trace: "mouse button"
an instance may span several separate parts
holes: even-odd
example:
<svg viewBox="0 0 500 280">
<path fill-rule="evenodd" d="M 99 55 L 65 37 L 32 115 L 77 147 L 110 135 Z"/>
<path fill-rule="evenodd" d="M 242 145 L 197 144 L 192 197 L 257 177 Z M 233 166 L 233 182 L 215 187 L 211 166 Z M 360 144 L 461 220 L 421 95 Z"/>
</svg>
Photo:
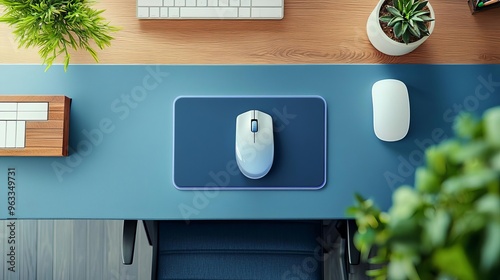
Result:
<svg viewBox="0 0 500 280">
<path fill-rule="evenodd" d="M 255 133 L 256 132 L 258 131 L 258 121 L 256 119 L 252 119 L 251 122 L 251 132 Z"/>
<path fill-rule="evenodd" d="M 236 134 L 238 138 L 246 137 L 246 135 L 250 134 L 250 132 L 248 126 L 250 119 L 248 114 L 243 113 L 243 114 L 238 115 L 238 116 L 236 119 Z"/>
</svg>

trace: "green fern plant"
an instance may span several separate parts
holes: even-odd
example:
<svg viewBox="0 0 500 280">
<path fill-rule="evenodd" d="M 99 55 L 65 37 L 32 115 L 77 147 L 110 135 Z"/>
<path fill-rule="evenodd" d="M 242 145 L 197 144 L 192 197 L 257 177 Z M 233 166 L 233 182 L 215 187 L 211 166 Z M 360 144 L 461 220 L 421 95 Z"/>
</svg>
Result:
<svg viewBox="0 0 500 280">
<path fill-rule="evenodd" d="M 430 17 L 430 11 L 423 8 L 427 6 L 428 1 L 412 0 L 393 0 L 393 6 L 387 6 L 386 8 L 390 15 L 380 16 L 380 21 L 387 23 L 388 26 L 393 28 L 393 32 L 396 38 L 402 38 L 403 42 L 407 44 L 410 42 L 411 34 L 417 38 L 430 35 L 427 25 L 427 22 L 433 21 L 434 19 Z"/>
<path fill-rule="evenodd" d="M 39 54 L 48 70 L 58 56 L 63 55 L 64 70 L 66 71 L 70 61 L 70 49 L 76 50 L 81 49 L 86 50 L 98 63 L 98 56 L 93 44 L 102 49 L 110 45 L 113 38 L 110 33 L 117 31 L 117 27 L 110 26 L 101 15 L 105 10 L 97 10 L 90 7 L 96 2 L 91 0 L 0 0 L 0 9 L 4 11 L 0 18 L 0 22 L 4 22 L 13 28 L 13 32 L 19 47 L 39 47 Z"/>
</svg>

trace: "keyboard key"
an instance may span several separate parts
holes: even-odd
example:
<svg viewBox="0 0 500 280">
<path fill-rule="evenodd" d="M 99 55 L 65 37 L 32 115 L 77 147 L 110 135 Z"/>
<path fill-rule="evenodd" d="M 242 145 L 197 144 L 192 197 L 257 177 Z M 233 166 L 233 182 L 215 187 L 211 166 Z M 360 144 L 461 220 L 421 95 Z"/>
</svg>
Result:
<svg viewBox="0 0 500 280">
<path fill-rule="evenodd" d="M 0 121 L 0 148 L 5 148 L 6 146 L 6 121 Z"/>
<path fill-rule="evenodd" d="M 219 0 L 219 6 L 229 6 L 229 0 Z"/>
<path fill-rule="evenodd" d="M 238 16 L 238 12 L 237 8 L 221 8 L 213 7 L 215 8 L 205 7 L 207 8 L 197 7 L 193 8 L 189 7 L 184 7 L 186 8 L 181 8 L 181 17 L 186 18 L 198 18 L 200 17 L 216 19 L 217 18 L 234 18 Z"/>
<path fill-rule="evenodd" d="M 169 8 L 169 17 L 172 18 L 178 18 L 180 15 L 180 8 L 176 7 L 172 7 L 174 8 Z"/>
<path fill-rule="evenodd" d="M 250 18 L 250 8 L 240 8 L 239 11 L 239 17 L 248 18 Z"/>
<path fill-rule="evenodd" d="M 207 6 L 207 0 L 197 0 L 197 6 L 203 6 L 201 7 L 206 6 Z"/>
<path fill-rule="evenodd" d="M 24 121 L 19 121 L 17 122 L 15 146 L 17 148 L 24 148 L 25 146 L 25 140 L 26 122 Z"/>
<path fill-rule="evenodd" d="M 250 0 L 241 0 L 241 6 L 243 7 L 247 7 L 251 6 L 251 4 Z"/>
<path fill-rule="evenodd" d="M 181 6 L 185 6 L 186 4 L 186 0 L 175 0 L 175 6 L 179 7 Z"/>
<path fill-rule="evenodd" d="M 6 124 L 6 140 L 5 147 L 10 148 L 15 148 L 16 140 L 16 132 L 17 122 L 15 121 L 7 121 Z"/>
<path fill-rule="evenodd" d="M 231 5 L 229 6 L 240 6 L 240 4 L 239 0 L 230 0 L 229 4 Z"/>
<path fill-rule="evenodd" d="M 196 0 L 186 0 L 186 6 L 192 6 L 192 7 L 196 6 Z"/>
<path fill-rule="evenodd" d="M 44 121 L 48 120 L 48 113 L 46 112 L 18 112 L 17 115 L 17 120 L 23 120 L 40 121 Z"/>
<path fill-rule="evenodd" d="M 1 102 L 0 105 L 0 112 L 11 111 L 17 111 L 17 109 L 18 103 L 5 103 Z"/>
<path fill-rule="evenodd" d="M 137 0 L 137 5 L 140 7 L 147 7 L 158 6 L 162 6 L 162 0 Z"/>
<path fill-rule="evenodd" d="M 282 10 L 279 8 L 252 8 L 251 11 L 251 17 L 254 18 L 278 18 L 282 17 Z"/>
<path fill-rule="evenodd" d="M 0 112 L 0 120 L 16 120 L 17 118 L 17 112 Z"/>
<path fill-rule="evenodd" d="M 252 0 L 252 5 L 255 7 L 278 7 L 282 6 L 282 1 L 284 0 Z"/>
<path fill-rule="evenodd" d="M 169 17 L 168 16 L 168 8 L 166 7 L 161 7 L 160 10 L 160 17 L 165 18 Z"/>
<path fill-rule="evenodd" d="M 207 2 L 208 6 L 218 6 L 218 0 L 208 0 Z"/>
<path fill-rule="evenodd" d="M 174 6 L 174 0 L 164 0 L 163 2 L 163 6 L 166 7 L 170 7 Z"/>
<path fill-rule="evenodd" d="M 160 8 L 158 7 L 154 7 L 150 8 L 150 17 L 154 18 L 158 18 L 160 15 Z"/>
<path fill-rule="evenodd" d="M 138 7 L 137 12 L 137 16 L 140 18 L 145 18 L 149 17 L 149 8 L 147 7 Z"/>
<path fill-rule="evenodd" d="M 29 102 L 22 102 L 18 103 L 18 111 L 41 111 L 45 112 L 48 111 L 48 103 L 44 102 L 31 103 Z"/>
</svg>

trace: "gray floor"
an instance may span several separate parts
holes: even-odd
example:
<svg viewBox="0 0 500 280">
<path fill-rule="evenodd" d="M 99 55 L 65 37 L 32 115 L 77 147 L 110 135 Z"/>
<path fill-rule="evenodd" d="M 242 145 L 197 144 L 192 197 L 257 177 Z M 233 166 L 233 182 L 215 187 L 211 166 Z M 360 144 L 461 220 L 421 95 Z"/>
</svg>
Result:
<svg viewBox="0 0 500 280">
<path fill-rule="evenodd" d="M 82 220 L 23 220 L 19 221 L 0 221 L 0 247 L 3 247 L 0 256 L 0 278 L 4 280 L 124 280 L 149 280 L 151 273 L 151 250 L 143 229 L 139 228 L 133 266 L 125 266 L 121 264 L 122 221 Z M 335 242 L 333 252 L 325 257 L 325 279 L 344 279 L 340 267 L 339 250 L 341 243 Z M 349 280 L 358 280 L 369 279 L 364 275 L 365 263 L 354 268 L 355 274 L 349 274 Z M 12 258 L 8 255 L 15 244 L 15 263 L 7 263 Z M 15 264 L 15 273 L 9 270 Z M 11 231 L 13 224 L 16 228 Z M 138 224 L 142 227 L 142 223 Z"/>
<path fill-rule="evenodd" d="M 143 230 L 139 230 L 138 241 L 138 247 L 136 251 L 134 264 L 130 266 L 121 265 L 121 245 L 122 221 L 78 220 L 73 221 L 65 220 L 42 220 L 38 221 L 22 220 L 23 221 L 0 221 L 0 243 L 2 247 L 0 258 L 0 278 L 4 280 L 86 280 L 127 280 L 146 279 L 150 278 L 151 268 L 151 251 Z M 7 263 L 12 258 L 7 255 L 14 244 L 12 240 L 15 240 L 15 272 L 8 270 L 14 263 Z M 16 223 L 14 233 L 10 228 L 12 222 Z"/>
</svg>

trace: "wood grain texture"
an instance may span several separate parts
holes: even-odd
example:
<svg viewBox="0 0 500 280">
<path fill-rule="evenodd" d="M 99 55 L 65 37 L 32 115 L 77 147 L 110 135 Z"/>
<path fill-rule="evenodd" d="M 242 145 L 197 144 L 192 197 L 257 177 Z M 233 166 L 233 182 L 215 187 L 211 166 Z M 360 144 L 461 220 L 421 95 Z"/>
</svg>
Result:
<svg viewBox="0 0 500 280">
<path fill-rule="evenodd" d="M 19 226 L 18 233 L 26 233 L 19 236 L 20 242 L 19 259 L 20 257 L 19 267 L 20 275 L 20 279 L 27 280 L 36 280 L 36 273 L 37 269 L 36 264 L 36 252 L 38 244 L 37 234 L 38 232 L 38 222 L 35 220 L 27 220 L 22 222 L 17 222 Z"/>
<path fill-rule="evenodd" d="M 50 220 L 45 221 L 38 224 L 37 238 L 41 241 L 37 243 L 36 259 L 37 263 L 36 262 L 37 272 L 36 279 L 41 280 L 54 280 L 53 260 L 54 262 L 54 221 Z"/>
<path fill-rule="evenodd" d="M 143 228 L 139 229 L 133 266 L 124 266 L 121 262 L 122 221 L 114 220 L 13 220 L 16 226 L 16 273 L 9 271 L 6 261 L 6 250 L 8 245 L 9 230 L 7 226 L 10 220 L 0 220 L 0 262 L 0 280 L 55 280 L 59 279 L 70 280 L 137 280 L 150 279 L 151 265 L 151 248 L 148 243 Z M 137 273 L 141 267 L 141 274 Z"/>
<path fill-rule="evenodd" d="M 111 47 L 99 52 L 100 62 L 106 64 L 290 64 L 329 63 L 415 63 L 468 64 L 472 63 L 491 64 L 500 62 L 500 27 L 498 20 L 500 9 L 495 9 L 471 15 L 467 1 L 445 0 L 431 1 L 436 14 L 436 26 L 433 34 L 423 45 L 413 52 L 402 57 L 393 57 L 382 54 L 372 47 L 366 35 L 366 20 L 379 0 L 368 0 L 354 3 L 337 0 L 285 0 L 285 16 L 283 20 L 273 21 L 175 20 L 138 20 L 135 16 L 135 1 L 108 0 L 99 2 L 95 7 L 107 10 L 103 15 L 114 25 L 122 28 L 116 35 Z M 7 43 L 0 45 L 0 63 L 41 63 L 36 49 L 18 50 L 9 27 L 0 25 L 0 40 Z M 95 63 L 89 54 L 83 52 L 72 54 L 72 64 L 90 64 Z"/>
<path fill-rule="evenodd" d="M 54 223 L 54 260 L 53 258 L 54 266 L 54 280 L 66 280 L 70 279 L 71 271 L 72 267 L 71 258 L 72 254 L 73 232 L 72 222 L 67 220 L 55 220 Z"/>
<path fill-rule="evenodd" d="M 0 156 L 68 156 L 70 109 L 71 99 L 64 96 L 25 96 L 3 95 L 0 98 L 0 102 L 48 102 L 48 121 L 26 121 L 25 148 L 0 148 Z"/>
</svg>

